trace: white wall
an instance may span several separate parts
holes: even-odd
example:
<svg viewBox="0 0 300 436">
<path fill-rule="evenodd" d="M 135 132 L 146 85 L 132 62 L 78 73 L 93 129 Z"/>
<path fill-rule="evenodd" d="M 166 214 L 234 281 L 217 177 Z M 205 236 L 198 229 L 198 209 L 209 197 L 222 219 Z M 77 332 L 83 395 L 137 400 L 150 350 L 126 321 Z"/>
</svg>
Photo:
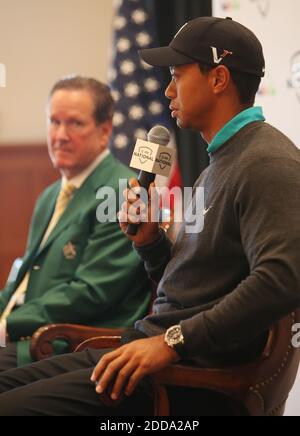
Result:
<svg viewBox="0 0 300 436">
<path fill-rule="evenodd" d="M 264 48 L 266 63 L 266 75 L 262 82 L 261 93 L 257 99 L 257 104 L 263 106 L 267 121 L 274 125 L 281 130 L 288 136 L 300 147 L 300 131 L 299 127 L 300 105 L 300 54 L 294 58 L 292 57 L 300 51 L 300 28 L 299 24 L 300 10 L 300 0 L 294 0 L 245 0 L 213 0 L 214 15 L 220 17 L 229 16 L 253 30 L 261 41 Z M 292 68 L 294 68 L 293 83 L 299 86 L 296 90 L 290 87 L 289 82 L 292 77 Z"/>
<path fill-rule="evenodd" d="M 300 416 L 300 370 L 299 370 L 297 379 L 293 389 L 287 402 L 286 410 L 285 412 L 285 416 Z"/>
<path fill-rule="evenodd" d="M 41 142 L 45 141 L 45 103 L 49 89 L 58 78 L 71 73 L 79 73 L 95 77 L 106 82 L 111 38 L 111 27 L 113 0 L 0 0 L 0 64 L 4 64 L 6 68 L 6 88 L 0 87 L 0 143 Z"/>
</svg>

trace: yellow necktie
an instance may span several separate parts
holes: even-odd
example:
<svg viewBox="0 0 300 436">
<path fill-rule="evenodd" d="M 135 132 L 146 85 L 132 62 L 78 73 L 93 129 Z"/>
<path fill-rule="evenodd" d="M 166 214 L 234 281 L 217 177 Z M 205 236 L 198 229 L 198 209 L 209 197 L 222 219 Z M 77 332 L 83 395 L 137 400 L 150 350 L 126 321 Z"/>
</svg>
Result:
<svg viewBox="0 0 300 436">
<path fill-rule="evenodd" d="M 61 190 L 58 196 L 54 212 L 45 234 L 41 243 L 42 248 L 55 227 L 66 208 L 76 188 L 72 183 L 67 183 Z M 18 287 L 14 293 L 2 314 L 0 318 L 0 323 L 6 320 L 22 295 L 25 294 L 29 282 L 30 274 L 31 273 L 27 272 L 23 280 Z"/>
<path fill-rule="evenodd" d="M 76 188 L 73 184 L 69 183 L 66 183 L 64 187 L 61 190 L 58 196 L 54 212 L 50 222 L 46 231 L 44 235 L 43 239 L 41 243 L 41 247 L 43 247 L 48 239 L 59 220 L 66 208 L 68 204 L 71 199 L 74 192 Z"/>
</svg>

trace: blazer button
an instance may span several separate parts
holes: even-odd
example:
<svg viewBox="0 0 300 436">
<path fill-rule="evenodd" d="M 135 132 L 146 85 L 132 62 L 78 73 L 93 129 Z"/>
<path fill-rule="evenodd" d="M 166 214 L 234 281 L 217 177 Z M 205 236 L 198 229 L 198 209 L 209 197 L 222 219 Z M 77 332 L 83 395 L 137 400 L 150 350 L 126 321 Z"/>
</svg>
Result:
<svg viewBox="0 0 300 436">
<path fill-rule="evenodd" d="M 38 271 L 42 268 L 41 267 L 37 265 L 35 265 L 34 267 L 33 265 L 33 270 Z"/>
</svg>

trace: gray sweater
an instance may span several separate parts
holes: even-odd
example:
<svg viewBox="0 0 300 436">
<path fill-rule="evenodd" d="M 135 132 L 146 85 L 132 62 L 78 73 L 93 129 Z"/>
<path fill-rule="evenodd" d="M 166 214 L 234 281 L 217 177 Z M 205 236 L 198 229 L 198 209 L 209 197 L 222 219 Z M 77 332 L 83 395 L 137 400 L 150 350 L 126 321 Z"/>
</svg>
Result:
<svg viewBox="0 0 300 436">
<path fill-rule="evenodd" d="M 268 328 L 300 305 L 300 151 L 280 132 L 264 122 L 253 122 L 242 129 L 216 152 L 212 154 L 210 166 L 202 173 L 195 186 L 204 186 L 206 214 L 203 232 L 196 234 L 187 234 L 182 226 L 174 247 L 163 233 L 157 243 L 136 250 L 144 260 L 149 276 L 158 283 L 158 296 L 154 304 L 154 313 L 136 324 L 136 328 L 148 336 L 161 334 L 170 326 L 180 324 L 185 338 L 185 350 L 182 356 L 201 365 L 209 366 L 238 363 L 249 360 L 257 354 L 263 345 Z"/>
</svg>

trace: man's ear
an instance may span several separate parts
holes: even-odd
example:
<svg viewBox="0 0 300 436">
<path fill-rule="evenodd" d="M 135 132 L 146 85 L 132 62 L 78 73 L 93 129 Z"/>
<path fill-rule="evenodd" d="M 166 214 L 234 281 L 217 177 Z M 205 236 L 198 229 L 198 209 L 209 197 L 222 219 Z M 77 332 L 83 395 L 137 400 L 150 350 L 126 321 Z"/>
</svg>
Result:
<svg viewBox="0 0 300 436">
<path fill-rule="evenodd" d="M 212 77 L 211 76 L 212 81 L 213 91 L 215 94 L 219 94 L 225 91 L 227 88 L 230 82 L 230 72 L 227 67 L 223 66 L 224 65 L 219 65 L 219 66 L 215 68 L 211 71 Z"/>
<path fill-rule="evenodd" d="M 112 125 L 112 121 L 105 121 L 98 126 L 98 128 L 101 134 L 101 141 L 102 145 L 107 145 L 110 139 L 111 133 L 112 135 L 112 130 L 113 126 Z"/>
</svg>

